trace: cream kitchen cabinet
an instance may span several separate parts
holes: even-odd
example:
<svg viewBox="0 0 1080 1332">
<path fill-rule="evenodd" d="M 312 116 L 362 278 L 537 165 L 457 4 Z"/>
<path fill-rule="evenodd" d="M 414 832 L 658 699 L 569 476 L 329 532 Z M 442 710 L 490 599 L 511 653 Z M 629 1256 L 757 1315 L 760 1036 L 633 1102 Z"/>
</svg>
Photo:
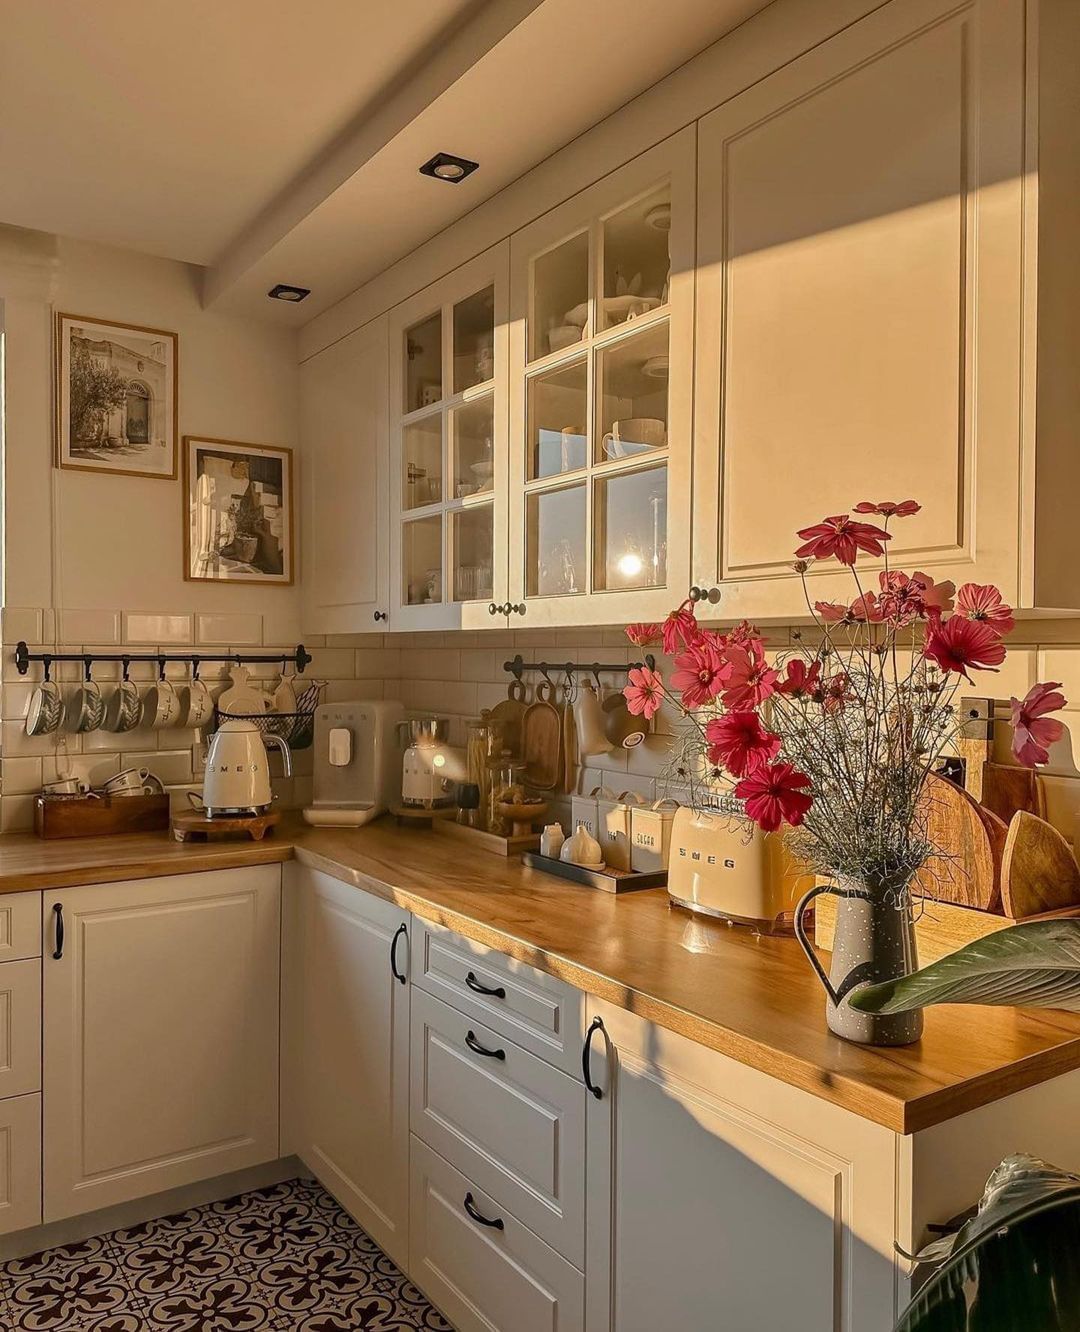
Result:
<svg viewBox="0 0 1080 1332">
<path fill-rule="evenodd" d="M 995 582 L 1016 606 L 1077 606 L 1070 507 L 1061 496 L 1075 492 L 1076 372 L 1063 364 L 1062 343 L 1074 346 L 1078 267 L 1066 217 L 1080 199 L 1076 117 L 1063 99 L 1080 16 L 1069 0 L 1027 6 L 1034 27 L 1026 34 L 1024 0 L 894 0 L 721 106 L 700 122 L 698 148 L 698 273 L 695 367 L 694 584 L 722 586 L 722 617 L 784 618 L 808 613 L 799 579 L 791 569 L 797 529 L 865 500 L 918 498 L 923 512 L 895 524 L 891 560 L 942 578 Z M 851 597 L 850 581 L 831 561 L 809 577 L 812 598 Z M 1056 20 L 1053 43 L 1059 68 L 1041 71 L 1034 23 L 1039 12 Z M 1038 247 L 1050 247 L 1067 294 L 1046 291 L 1034 276 Z"/>
<path fill-rule="evenodd" d="M 46 955 L 43 964 L 43 1055 L 44 1221 L 53 1221 L 272 1160 L 278 1157 L 278 1095 L 280 867 L 265 866 L 78 887 L 43 894 Z"/>
<path fill-rule="evenodd" d="M 586 1332 L 650 1332 L 659 1327 L 755 1329 L 763 1332 L 888 1332 L 893 1327 L 898 1282 L 893 1247 L 897 1188 L 896 1137 L 889 1130 L 796 1090 L 605 1002 L 589 1001 L 589 1013 L 604 1023 L 591 1042 L 590 1077 L 602 1099 L 590 1098 Z"/>
<path fill-rule="evenodd" d="M 41 1133 L 42 1099 L 39 1093 L 0 1100 L 0 1236 L 39 1225 L 42 1219 L 42 1198 L 41 1175 L 42 1164 Z"/>
<path fill-rule="evenodd" d="M 489 628 L 505 623 L 507 552 L 507 274 L 509 245 L 504 241 L 392 310 L 390 317 L 390 401 L 391 629 Z"/>
<path fill-rule="evenodd" d="M 386 627 L 389 604 L 388 433 L 388 384 L 387 321 L 383 315 L 304 362 L 300 368 L 303 499 L 302 621 L 306 633 L 376 632 Z"/>
<path fill-rule="evenodd" d="M 639 156 L 511 237 L 510 452 L 510 621 L 534 626 L 612 623 L 660 617 L 689 583 L 690 458 L 693 328 L 694 212 L 694 130 L 690 127 Z"/>
<path fill-rule="evenodd" d="M 404 1267 L 408 1259 L 409 1009 L 409 915 L 395 906 L 319 871 L 291 863 L 285 870 L 283 1101 L 283 1152 L 296 1152 L 324 1185 L 394 1260 Z"/>
</svg>

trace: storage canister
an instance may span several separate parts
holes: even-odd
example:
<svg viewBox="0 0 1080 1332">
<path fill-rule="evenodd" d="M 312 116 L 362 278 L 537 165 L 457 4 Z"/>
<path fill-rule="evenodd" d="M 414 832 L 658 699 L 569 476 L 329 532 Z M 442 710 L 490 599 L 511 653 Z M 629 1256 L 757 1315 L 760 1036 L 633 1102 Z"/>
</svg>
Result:
<svg viewBox="0 0 1080 1332">
<path fill-rule="evenodd" d="M 661 799 L 648 806 L 633 808 L 631 812 L 631 869 L 637 873 L 657 872 L 668 868 L 672 823 L 679 805 L 673 799 Z"/>
<path fill-rule="evenodd" d="M 631 791 L 626 791 L 615 797 L 607 798 L 598 795 L 597 804 L 598 839 L 600 843 L 605 862 L 609 868 L 626 871 L 631 869 L 631 847 L 630 842 L 632 807 L 643 803 L 642 797 Z"/>
</svg>

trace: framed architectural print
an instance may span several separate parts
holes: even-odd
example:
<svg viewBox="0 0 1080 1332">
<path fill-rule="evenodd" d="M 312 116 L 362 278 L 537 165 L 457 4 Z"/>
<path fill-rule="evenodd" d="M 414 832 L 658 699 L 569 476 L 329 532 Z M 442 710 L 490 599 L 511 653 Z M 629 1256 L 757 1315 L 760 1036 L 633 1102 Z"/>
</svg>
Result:
<svg viewBox="0 0 1080 1332">
<path fill-rule="evenodd" d="M 178 338 L 173 332 L 58 312 L 55 321 L 56 415 L 56 460 L 59 467 L 174 480 L 177 475 L 177 404 Z"/>
<path fill-rule="evenodd" d="M 292 584 L 294 580 L 293 499 L 292 450 L 190 435 L 183 438 L 184 486 L 185 579 L 203 581 Z"/>
</svg>

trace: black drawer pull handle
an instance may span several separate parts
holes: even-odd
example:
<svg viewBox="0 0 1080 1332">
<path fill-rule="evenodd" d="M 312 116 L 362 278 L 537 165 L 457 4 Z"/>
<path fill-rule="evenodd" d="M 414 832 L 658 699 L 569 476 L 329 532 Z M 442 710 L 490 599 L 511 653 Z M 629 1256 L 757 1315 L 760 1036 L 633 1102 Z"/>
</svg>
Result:
<svg viewBox="0 0 1080 1332">
<path fill-rule="evenodd" d="M 501 1049 L 489 1049 L 480 1044 L 475 1036 L 474 1032 L 469 1030 L 465 1038 L 465 1044 L 473 1051 L 482 1056 L 499 1060 L 504 1062 L 506 1057 L 505 1050 Z"/>
<path fill-rule="evenodd" d="M 592 1082 L 590 1072 L 590 1054 L 593 1037 L 598 1030 L 604 1030 L 603 1020 L 597 1015 L 592 1021 L 588 1029 L 583 1048 L 582 1065 L 584 1083 L 588 1092 L 597 1099 L 602 1099 L 603 1093 L 601 1089 Z"/>
<path fill-rule="evenodd" d="M 56 946 L 53 955 L 54 960 L 60 960 L 63 955 L 65 936 L 65 930 L 62 904 L 56 903 L 53 907 L 55 926 L 55 942 Z"/>
<path fill-rule="evenodd" d="M 468 987 L 476 993 L 485 996 L 506 999 L 506 990 L 503 986 L 488 987 L 481 983 L 471 970 L 466 975 L 465 982 Z"/>
<path fill-rule="evenodd" d="M 398 970 L 396 958 L 398 941 L 403 935 L 407 935 L 407 927 L 405 923 L 401 923 L 395 932 L 390 947 L 390 964 L 393 977 L 402 985 L 406 984 L 406 975 Z"/>
<path fill-rule="evenodd" d="M 505 1229 L 504 1221 L 500 1218 L 487 1218 L 476 1207 L 472 1193 L 468 1192 L 465 1197 L 463 1205 L 466 1212 L 474 1221 L 486 1227 L 501 1231 Z"/>
</svg>

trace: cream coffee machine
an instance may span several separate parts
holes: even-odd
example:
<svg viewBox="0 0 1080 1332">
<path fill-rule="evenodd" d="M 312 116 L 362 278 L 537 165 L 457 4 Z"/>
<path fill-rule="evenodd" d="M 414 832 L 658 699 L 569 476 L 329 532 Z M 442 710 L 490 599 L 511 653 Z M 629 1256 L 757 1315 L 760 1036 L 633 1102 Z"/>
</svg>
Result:
<svg viewBox="0 0 1080 1332">
<path fill-rule="evenodd" d="M 302 812 L 307 823 L 317 826 L 358 827 L 371 821 L 390 808 L 399 796 L 401 776 L 401 755 L 397 743 L 397 726 L 403 717 L 403 705 L 398 701 L 376 700 L 326 704 L 316 710 L 314 737 L 313 804 Z"/>
</svg>

